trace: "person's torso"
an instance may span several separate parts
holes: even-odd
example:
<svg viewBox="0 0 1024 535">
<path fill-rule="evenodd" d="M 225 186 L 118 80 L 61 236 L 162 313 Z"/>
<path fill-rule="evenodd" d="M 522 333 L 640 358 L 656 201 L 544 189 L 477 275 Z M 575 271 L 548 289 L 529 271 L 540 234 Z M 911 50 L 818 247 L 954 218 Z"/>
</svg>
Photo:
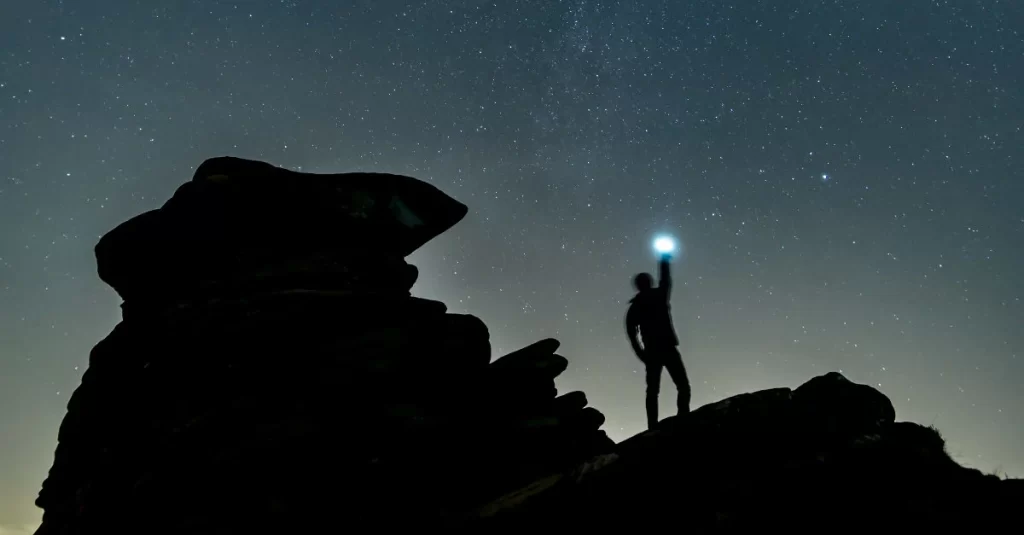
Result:
<svg viewBox="0 0 1024 535">
<path fill-rule="evenodd" d="M 655 288 L 638 294 L 634 299 L 632 306 L 634 307 L 640 334 L 645 346 L 656 345 L 679 345 L 673 325 L 669 303 L 662 289 Z"/>
</svg>

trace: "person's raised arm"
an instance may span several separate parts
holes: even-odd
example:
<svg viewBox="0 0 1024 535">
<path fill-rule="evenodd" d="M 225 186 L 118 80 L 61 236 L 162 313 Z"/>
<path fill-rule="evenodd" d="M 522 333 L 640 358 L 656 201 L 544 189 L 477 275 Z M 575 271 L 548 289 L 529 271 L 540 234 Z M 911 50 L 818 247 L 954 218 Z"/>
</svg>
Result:
<svg viewBox="0 0 1024 535">
<path fill-rule="evenodd" d="M 666 299 L 670 297 L 672 286 L 672 282 L 670 270 L 670 255 L 666 253 L 662 255 L 659 264 L 659 289 L 661 289 L 665 295 Z"/>
</svg>

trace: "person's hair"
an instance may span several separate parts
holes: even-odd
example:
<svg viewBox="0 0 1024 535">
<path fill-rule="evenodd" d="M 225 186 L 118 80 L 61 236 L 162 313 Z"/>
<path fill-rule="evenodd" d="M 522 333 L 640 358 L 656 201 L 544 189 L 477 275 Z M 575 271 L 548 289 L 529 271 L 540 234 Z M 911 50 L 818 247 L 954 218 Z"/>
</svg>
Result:
<svg viewBox="0 0 1024 535">
<path fill-rule="evenodd" d="M 635 275 L 633 279 L 633 284 L 636 290 L 641 291 L 650 290 L 653 286 L 653 277 L 648 273 L 640 273 Z"/>
</svg>

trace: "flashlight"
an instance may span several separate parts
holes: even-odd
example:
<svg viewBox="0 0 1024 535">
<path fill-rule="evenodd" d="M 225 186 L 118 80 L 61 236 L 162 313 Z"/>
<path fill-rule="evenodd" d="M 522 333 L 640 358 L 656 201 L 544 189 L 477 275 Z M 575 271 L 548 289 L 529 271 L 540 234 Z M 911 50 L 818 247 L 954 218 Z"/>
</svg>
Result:
<svg viewBox="0 0 1024 535">
<path fill-rule="evenodd" d="M 653 243 L 653 246 L 656 252 L 660 254 L 666 254 L 673 253 L 676 249 L 676 241 L 672 237 L 665 235 L 656 237 Z"/>
</svg>

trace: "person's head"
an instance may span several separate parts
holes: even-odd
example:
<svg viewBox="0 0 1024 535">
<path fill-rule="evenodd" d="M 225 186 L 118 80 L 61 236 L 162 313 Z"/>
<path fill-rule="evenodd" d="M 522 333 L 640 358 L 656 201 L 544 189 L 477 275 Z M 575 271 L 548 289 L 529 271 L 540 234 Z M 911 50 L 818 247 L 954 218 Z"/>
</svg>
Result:
<svg viewBox="0 0 1024 535">
<path fill-rule="evenodd" d="M 633 284 L 636 290 L 641 292 L 651 289 L 653 285 L 653 278 L 650 274 L 646 273 L 640 273 L 635 275 L 633 279 Z"/>
</svg>

